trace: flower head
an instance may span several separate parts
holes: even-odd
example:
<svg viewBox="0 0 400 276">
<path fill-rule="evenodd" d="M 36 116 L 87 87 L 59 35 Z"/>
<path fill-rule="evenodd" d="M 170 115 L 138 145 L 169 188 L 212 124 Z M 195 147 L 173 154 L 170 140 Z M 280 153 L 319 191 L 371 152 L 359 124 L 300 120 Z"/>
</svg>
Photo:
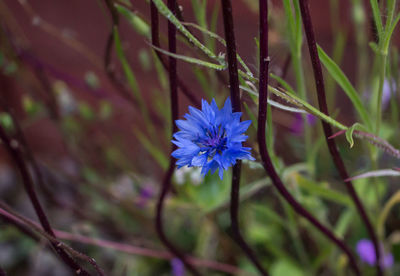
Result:
<svg viewBox="0 0 400 276">
<path fill-rule="evenodd" d="M 373 241 L 371 241 L 367 239 L 363 239 L 357 242 L 356 249 L 358 254 L 361 260 L 371 266 L 374 266 L 376 263 L 376 258 L 374 246 L 372 242 Z M 382 265 L 384 268 L 388 268 L 392 266 L 394 262 L 393 254 L 384 252 L 383 247 L 382 248 L 381 246 L 380 251 L 385 254 L 382 254 L 383 256 L 381 260 Z"/>
<path fill-rule="evenodd" d="M 249 137 L 243 134 L 250 125 L 251 121 L 240 122 L 241 112 L 232 112 L 232 106 L 229 97 L 225 102 L 223 109 L 218 109 L 217 105 L 214 98 L 210 104 L 206 101 L 202 99 L 202 110 L 197 109 L 190 106 L 189 113 L 184 116 L 187 120 L 176 120 L 176 124 L 181 130 L 174 134 L 174 138 L 173 143 L 179 147 L 171 155 L 178 159 L 177 163 L 178 169 L 184 166 L 193 167 L 191 166 L 202 167 L 201 175 L 206 175 L 210 170 L 212 174 L 218 169 L 221 180 L 223 176 L 223 171 L 234 165 L 238 159 L 245 159 L 254 160 L 249 151 L 250 149 L 241 145 Z"/>
</svg>

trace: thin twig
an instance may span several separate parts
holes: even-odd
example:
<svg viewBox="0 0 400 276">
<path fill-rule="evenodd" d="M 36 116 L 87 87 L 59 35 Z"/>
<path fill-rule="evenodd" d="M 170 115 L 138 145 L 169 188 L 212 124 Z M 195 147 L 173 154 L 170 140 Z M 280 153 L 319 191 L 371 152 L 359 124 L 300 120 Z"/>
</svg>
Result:
<svg viewBox="0 0 400 276">
<path fill-rule="evenodd" d="M 229 74 L 230 93 L 232 102 L 233 112 L 240 112 L 241 110 L 238 73 L 237 58 L 232 12 L 231 0 L 222 0 L 222 9 L 226 43 L 227 45 L 227 55 Z M 230 213 L 232 230 L 235 240 L 249 259 L 256 267 L 261 274 L 265 276 L 269 274 L 262 266 L 256 255 L 247 243 L 240 232 L 239 221 L 239 193 L 240 185 L 241 161 L 239 159 L 233 167 L 231 191 Z"/>
<path fill-rule="evenodd" d="M 23 180 L 24 186 L 32 203 L 36 213 L 43 227 L 48 234 L 54 237 L 54 233 L 50 225 L 34 189 L 33 182 L 29 174 L 28 169 L 23 159 L 22 154 L 19 149 L 19 145 L 17 141 L 9 139 L 4 129 L 0 125 L 0 138 L 5 146 L 7 150 L 16 164 L 21 174 Z M 83 270 L 65 251 L 58 247 L 56 243 L 52 243 L 53 247 L 64 262 L 71 268 L 75 271 L 80 271 L 82 275 L 90 275 L 87 271 Z"/>
<path fill-rule="evenodd" d="M 54 229 L 55 234 L 59 239 L 77 242 L 83 244 L 92 245 L 104 248 L 112 249 L 121 252 L 141 256 L 159 259 L 171 260 L 175 257 L 167 251 L 163 251 L 135 246 L 124 243 L 120 243 L 102 239 L 93 238 L 81 235 Z M 9 223 L 15 226 L 22 232 L 31 238 L 37 241 L 39 240 L 35 232 L 30 229 L 30 225 L 41 227 L 37 223 L 29 219 L 18 214 L 14 211 L 7 208 L 7 210 L 3 209 L 0 209 L 0 216 Z M 187 256 L 188 261 L 194 265 L 204 267 L 234 275 L 242 275 L 253 276 L 254 274 L 243 270 L 230 264 L 222 263 L 210 260 L 195 258 L 196 257 Z M 3 203 L 0 202 L 0 205 L 4 207 Z M 24 220 L 18 218 L 20 217 Z"/>
<path fill-rule="evenodd" d="M 111 59 L 114 42 L 114 28 L 119 28 L 119 15 L 114 6 L 112 0 L 104 0 L 105 4 L 111 15 L 112 24 L 111 25 L 111 29 L 107 38 L 103 61 L 104 69 L 111 83 L 122 97 L 133 105 L 133 106 L 138 107 L 138 103 L 133 96 L 133 94 L 128 90 L 126 86 L 122 81 L 116 74 L 115 70 L 111 64 Z"/>
<path fill-rule="evenodd" d="M 4 128 L 0 124 L 0 138 L 4 146 L 14 162 L 18 169 L 21 175 L 23 184 L 26 191 L 37 215 L 42 225 L 44 230 L 50 235 L 54 237 L 54 233 L 39 200 L 34 187 L 34 183 L 29 172 L 28 167 L 24 159 L 20 143 L 15 139 L 11 139 L 8 135 Z M 81 271 L 82 275 L 90 275 L 87 271 L 83 270 L 82 267 L 63 250 L 56 245 L 58 244 L 52 243 L 55 250 L 61 258 L 65 264 L 75 271 Z M 5 76 L 1 75 L 3 85 L 5 86 L 8 81 Z"/>
<path fill-rule="evenodd" d="M 61 242 L 54 236 L 49 234 L 45 231 L 36 223 L 18 214 L 12 210 L 7 205 L 0 201 L 0 215 L 7 219 L 15 222 L 14 225 L 24 225 L 29 231 L 33 231 L 39 234 L 48 240 L 52 244 L 56 244 L 56 248 L 61 248 L 69 253 L 73 256 L 77 258 L 81 259 L 91 264 L 100 276 L 106 276 L 100 267 L 99 267 L 94 259 L 82 253 L 77 251 L 69 246 Z M 82 271 L 78 270 L 74 272 L 78 275 L 81 275 Z"/>
<path fill-rule="evenodd" d="M 174 245 L 172 243 L 167 237 L 164 230 L 163 219 L 162 217 L 163 213 L 165 199 L 171 187 L 171 180 L 175 167 L 175 160 L 170 154 L 169 167 L 164 176 L 159 197 L 156 206 L 156 216 L 155 221 L 157 234 L 165 246 L 176 256 L 180 259 L 185 266 L 193 275 L 197 276 L 201 275 L 193 265 L 187 261 L 184 254 Z M 177 127 L 174 122 L 178 119 L 178 95 L 177 90 L 178 86 L 177 77 L 177 60 L 171 56 L 169 58 L 169 67 L 170 97 L 171 111 L 172 133 L 177 132 Z M 168 20 L 168 50 L 172 53 L 176 53 L 176 27 Z M 176 6 L 176 0 L 168 0 L 168 8 L 174 13 Z M 158 32 L 158 24 L 152 27 L 152 32 Z M 176 149 L 175 145 L 171 143 L 171 153 Z M 152 11 L 155 7 L 152 1 L 150 4 Z M 153 37 L 158 39 L 158 34 Z"/>
<path fill-rule="evenodd" d="M 307 40 L 309 52 L 311 59 L 317 91 L 318 100 L 320 111 L 329 116 L 328 107 L 327 107 L 325 90 L 321 64 L 319 58 L 316 45 L 316 42 L 307 0 L 299 0 L 300 8 Z M 375 249 L 376 260 L 377 275 L 382 275 L 382 271 L 380 257 L 379 246 L 377 237 L 373 227 L 369 219 L 365 209 L 356 192 L 351 182 L 345 182 L 346 187 L 366 227 Z M 322 121 L 325 137 L 331 156 L 340 175 L 343 180 L 350 179 L 343 161 L 339 153 L 334 139 L 328 139 L 333 133 L 331 127 L 328 123 Z"/>
<path fill-rule="evenodd" d="M 151 30 L 151 40 L 152 44 L 156 47 L 161 48 L 160 42 L 159 39 L 159 22 L 158 11 L 156 7 L 152 1 L 150 4 Z M 186 84 L 178 77 L 177 78 L 178 86 L 182 92 L 190 101 L 196 108 L 200 108 L 201 105 L 199 100 L 195 97 L 193 92 L 189 90 Z M 166 71 L 169 72 L 169 66 L 167 62 L 165 60 L 162 54 L 158 51 L 154 51 L 156 55 L 160 61 Z"/>
<path fill-rule="evenodd" d="M 266 146 L 266 132 L 267 110 L 268 88 L 268 69 L 269 65 L 268 48 L 268 7 L 267 0 L 259 0 L 260 12 L 260 71 L 259 94 L 259 109 L 257 134 L 261 158 L 264 167 L 272 180 L 274 185 L 285 199 L 294 209 L 298 213 L 308 220 L 327 237 L 335 243 L 340 248 L 345 252 L 355 273 L 360 276 L 360 273 L 356 261 L 350 250 L 343 241 L 338 239 L 329 229 L 324 226 L 309 213 L 304 207 L 299 204 L 287 190 L 278 175 L 272 162 Z"/>
</svg>

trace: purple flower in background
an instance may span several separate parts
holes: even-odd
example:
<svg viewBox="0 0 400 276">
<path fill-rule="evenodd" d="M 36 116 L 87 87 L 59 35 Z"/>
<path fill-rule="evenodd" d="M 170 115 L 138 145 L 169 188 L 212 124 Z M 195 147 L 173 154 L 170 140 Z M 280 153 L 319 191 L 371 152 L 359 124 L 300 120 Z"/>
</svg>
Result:
<svg viewBox="0 0 400 276">
<path fill-rule="evenodd" d="M 140 208 L 144 208 L 148 201 L 152 198 L 154 194 L 154 190 L 153 187 L 147 185 L 142 188 L 141 189 L 139 195 L 137 204 Z"/>
<path fill-rule="evenodd" d="M 304 124 L 303 117 L 301 113 L 296 113 L 295 118 L 290 128 L 291 132 L 296 135 L 302 135 L 304 130 Z M 309 125 L 313 125 L 316 123 L 317 119 L 314 115 L 310 114 L 307 114 L 306 116 L 307 122 Z"/>
<path fill-rule="evenodd" d="M 362 261 L 362 262 L 366 263 L 370 266 L 374 266 L 376 263 L 376 259 L 374 247 L 373 242 L 367 239 L 363 239 L 358 241 L 356 248 L 357 253 Z M 385 268 L 389 268 L 393 265 L 394 261 L 393 254 L 384 252 L 383 247 L 380 247 L 383 257 L 381 260 L 382 266 Z"/>
<path fill-rule="evenodd" d="M 390 101 L 391 97 L 391 85 L 394 86 L 395 84 L 393 80 L 391 84 L 389 81 L 390 80 L 385 79 L 384 81 L 382 95 L 382 108 L 385 109 L 388 105 Z"/>
<path fill-rule="evenodd" d="M 193 167 L 202 167 L 201 175 L 206 175 L 209 171 L 213 173 L 219 168 L 219 176 L 222 180 L 223 175 L 223 171 L 234 165 L 238 159 L 245 159 L 254 160 L 250 153 L 250 148 L 241 145 L 249 137 L 243 134 L 250 125 L 251 121 L 240 122 L 241 112 L 232 112 L 232 106 L 229 97 L 225 102 L 223 109 L 219 109 L 214 99 L 213 99 L 210 105 L 207 101 L 202 100 L 202 110 L 197 109 L 190 106 L 189 113 L 184 116 L 187 120 L 176 120 L 175 122 L 180 130 L 172 136 L 176 139 L 172 141 L 179 148 L 173 152 L 172 156 L 178 159 L 177 163 L 178 169 L 184 166 Z"/>
<path fill-rule="evenodd" d="M 175 258 L 170 261 L 170 263 L 172 268 L 172 272 L 173 276 L 184 276 L 185 274 L 184 266 L 182 262 L 179 259 Z"/>
</svg>

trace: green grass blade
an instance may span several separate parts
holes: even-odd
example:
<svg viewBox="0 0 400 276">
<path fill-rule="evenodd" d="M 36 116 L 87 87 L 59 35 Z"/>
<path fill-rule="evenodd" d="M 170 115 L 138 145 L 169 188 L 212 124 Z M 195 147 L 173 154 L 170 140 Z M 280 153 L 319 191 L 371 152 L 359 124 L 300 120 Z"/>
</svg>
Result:
<svg viewBox="0 0 400 276">
<path fill-rule="evenodd" d="M 123 70 L 129 85 L 133 92 L 135 97 L 139 102 L 139 104 L 143 105 L 143 100 L 140 93 L 138 84 L 134 74 L 127 60 L 124 52 L 122 46 L 119 33 L 117 27 L 114 27 L 113 31 L 114 33 L 114 37 L 115 49 L 118 58 L 121 63 Z"/>
<path fill-rule="evenodd" d="M 117 11 L 123 15 L 138 33 L 148 38 L 150 38 L 151 31 L 150 27 L 147 22 L 146 22 L 142 19 L 135 13 L 123 6 L 118 4 L 114 4 L 115 7 Z"/>
<path fill-rule="evenodd" d="M 373 15 L 374 20 L 376 25 L 379 42 L 381 39 L 381 37 L 383 33 L 383 27 L 382 20 L 380 14 L 379 5 L 377 0 L 370 0 L 370 3 Z"/>
<path fill-rule="evenodd" d="M 370 130 L 372 129 L 372 123 L 370 118 L 360 98 L 355 89 L 350 82 L 346 76 L 335 62 L 324 52 L 322 48 L 318 44 L 318 51 L 320 59 L 323 64 L 329 73 L 341 87 L 350 99 L 358 113 L 359 113 L 360 117 Z"/>
<path fill-rule="evenodd" d="M 138 140 L 153 158 L 160 166 L 163 170 L 167 169 L 168 165 L 168 160 L 164 153 L 155 146 L 140 130 L 136 129 L 134 129 L 134 133 Z"/>
<path fill-rule="evenodd" d="M 316 195 L 326 200 L 328 200 L 336 203 L 342 205 L 349 207 L 352 207 L 353 205 L 352 201 L 349 196 L 340 192 L 328 188 L 324 188 L 320 183 L 316 183 L 304 177 L 297 173 L 296 177 L 296 181 L 299 186 L 303 189 L 307 190 L 310 194 Z"/>
<path fill-rule="evenodd" d="M 224 63 L 224 60 L 216 55 L 209 49 L 204 45 L 185 28 L 184 26 L 167 7 L 162 0 L 152 0 L 159 12 L 173 24 L 174 24 L 177 29 L 195 46 L 209 57 L 212 59 L 219 61 L 220 63 Z"/>
<path fill-rule="evenodd" d="M 164 54 L 175 58 L 183 61 L 201 66 L 203 66 L 216 70 L 223 70 L 227 68 L 226 64 L 216 64 L 198 59 L 182 55 L 172 53 L 160 48 L 153 45 L 151 45 L 151 47 L 160 52 Z"/>
<path fill-rule="evenodd" d="M 198 30 L 203 33 L 203 34 L 215 39 L 219 42 L 226 47 L 226 41 L 221 37 L 217 34 L 202 27 L 196 24 L 192 23 L 181 23 L 186 26 L 190 26 Z M 238 61 L 240 64 L 245 70 L 247 74 L 253 76 L 253 74 L 249 68 L 245 63 L 238 53 L 237 56 Z"/>
</svg>

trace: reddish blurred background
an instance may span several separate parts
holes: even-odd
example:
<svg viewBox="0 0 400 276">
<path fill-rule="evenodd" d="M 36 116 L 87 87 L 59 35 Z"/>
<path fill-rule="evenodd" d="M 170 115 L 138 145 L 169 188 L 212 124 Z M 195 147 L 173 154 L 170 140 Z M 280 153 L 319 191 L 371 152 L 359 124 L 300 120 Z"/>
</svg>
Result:
<svg viewBox="0 0 400 276">
<path fill-rule="evenodd" d="M 118 94 L 105 73 L 103 60 L 106 43 L 111 27 L 111 19 L 102 1 L 88 1 L 72 0 L 64 1 L 42 0 L 4 0 L 0 4 L 2 23 L 6 24 L 15 43 L 23 48 L 29 55 L 28 59 L 32 64 L 39 62 L 49 76 L 51 85 L 60 75 L 70 80 L 68 85 L 75 84 L 71 87 L 73 95 L 78 99 L 87 101 L 95 107 L 102 100 L 111 101 L 115 107 L 112 119 L 85 130 L 88 140 L 87 147 L 91 147 L 94 152 L 103 142 L 120 143 L 129 160 L 142 171 L 151 168 L 147 173 L 154 173 L 152 160 L 142 159 L 138 163 L 134 160 L 144 152 L 133 136 L 132 129 L 140 126 L 142 121 L 140 112 Z M 233 2 L 233 8 L 238 49 L 241 55 L 253 69 L 257 68 L 254 39 L 257 35 L 258 28 L 257 15 L 257 1 L 247 0 Z M 68 155 L 62 140 L 62 135 L 48 117 L 33 122 L 24 130 L 35 152 L 41 159 L 51 163 L 61 160 Z M 144 70 L 139 61 L 139 53 L 145 49 L 149 52 L 149 47 L 144 38 L 133 31 L 124 18 L 121 18 L 121 34 L 125 51 L 148 103 L 152 102 L 151 93 L 154 89 L 160 89 L 155 73 L 155 69 Z M 328 1 L 312 0 L 310 4 L 318 42 L 329 50 L 332 40 Z M 42 89 L 40 86 L 27 87 L 15 79 L 5 80 L 7 89 L 1 92 L 6 94 L 6 99 L 18 112 L 18 117 L 22 120 L 27 118 L 21 108 L 20 95 Z M 272 67 L 281 67 L 288 52 L 287 42 L 275 32 L 271 30 L 271 51 Z M 346 48 L 343 69 L 351 75 L 354 64 L 353 40 L 350 34 Z M 200 99 L 202 92 L 192 74 L 180 63 L 180 75 Z M 138 12 L 145 19 L 149 19 L 149 9 L 146 1 L 131 1 L 133 10 Z M 345 26 L 349 26 L 351 12 L 347 7 L 346 1 L 340 1 L 340 23 Z M 96 90 L 85 88 L 85 75 L 92 72 L 98 77 L 100 88 Z M 189 22 L 195 21 L 189 0 L 180 2 L 185 20 Z M 278 120 L 289 125 L 292 118 L 279 112 Z M 187 100 L 181 96 L 181 114 L 186 110 Z M 219 1 L 208 1 L 209 14 Z M 273 27 L 283 29 L 285 23 L 282 15 L 282 22 L 277 21 Z M 223 35 L 221 24 L 218 24 L 218 33 Z M 71 38 L 79 43 L 70 47 Z M 279 7 L 281 1 L 273 1 L 275 7 Z M 166 19 L 161 19 L 162 29 L 166 24 Z M 113 64 L 119 64 L 114 53 Z M 168 150 L 167 141 L 163 147 Z"/>
</svg>

